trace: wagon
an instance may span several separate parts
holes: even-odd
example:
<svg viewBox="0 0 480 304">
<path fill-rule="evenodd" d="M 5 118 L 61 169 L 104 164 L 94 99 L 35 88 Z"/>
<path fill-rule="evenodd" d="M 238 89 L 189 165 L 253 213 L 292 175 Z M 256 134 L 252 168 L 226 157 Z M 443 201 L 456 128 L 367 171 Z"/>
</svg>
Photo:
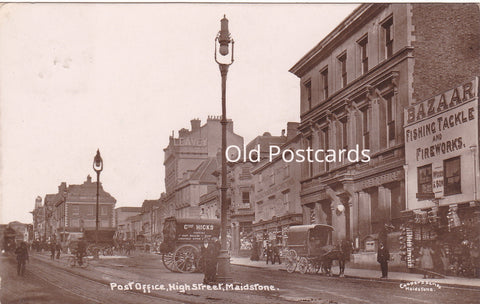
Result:
<svg viewBox="0 0 480 304">
<path fill-rule="evenodd" d="M 337 259 L 341 254 L 340 250 L 336 249 L 332 244 L 331 234 L 334 229 L 332 226 L 323 224 L 312 224 L 310 225 L 305 225 L 291 226 L 287 234 L 287 248 L 285 256 L 287 272 L 292 273 L 297 269 L 303 274 L 308 272 L 317 274 L 320 270 L 328 268 L 332 260 Z"/>
<path fill-rule="evenodd" d="M 173 272 L 202 272 L 200 258 L 200 248 L 205 240 L 214 237 L 219 237 L 220 229 L 220 220 L 214 219 L 186 218 L 180 218 L 170 217 L 165 219 L 163 230 L 164 239 L 160 246 L 160 252 L 162 256 L 162 262 L 166 268 Z"/>
</svg>

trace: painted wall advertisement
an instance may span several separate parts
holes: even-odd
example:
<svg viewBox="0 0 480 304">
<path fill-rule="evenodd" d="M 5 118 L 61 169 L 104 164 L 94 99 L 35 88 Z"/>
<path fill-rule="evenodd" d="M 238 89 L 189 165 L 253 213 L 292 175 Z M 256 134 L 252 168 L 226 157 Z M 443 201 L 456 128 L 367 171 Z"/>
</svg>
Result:
<svg viewBox="0 0 480 304">
<path fill-rule="evenodd" d="M 469 187 L 475 177 L 474 151 L 478 145 L 478 77 L 436 96 L 413 105 L 405 109 L 405 143 L 408 191 L 408 209 L 424 208 L 431 205 L 425 203 L 432 199 L 440 199 L 444 197 L 446 174 L 443 161 L 460 155 L 461 171 L 461 187 L 473 191 L 474 186 Z M 465 193 L 469 191 L 461 191 Z"/>
</svg>

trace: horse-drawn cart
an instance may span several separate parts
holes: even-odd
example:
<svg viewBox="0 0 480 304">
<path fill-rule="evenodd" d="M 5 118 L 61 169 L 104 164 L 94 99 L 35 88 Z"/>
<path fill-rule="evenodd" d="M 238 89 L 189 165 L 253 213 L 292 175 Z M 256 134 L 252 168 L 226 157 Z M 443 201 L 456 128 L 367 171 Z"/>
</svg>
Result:
<svg viewBox="0 0 480 304">
<path fill-rule="evenodd" d="M 286 263 L 286 268 L 289 273 L 293 272 L 297 269 L 303 274 L 308 272 L 311 273 L 317 273 L 322 270 L 329 273 L 332 261 L 344 255 L 341 251 L 333 246 L 331 236 L 334 229 L 333 226 L 321 224 L 312 224 L 310 225 L 305 225 L 291 226 L 287 234 L 287 249 L 285 257 Z"/>
<path fill-rule="evenodd" d="M 160 251 L 162 255 L 162 262 L 166 268 L 173 272 L 202 272 L 200 260 L 200 248 L 204 241 L 204 239 L 208 239 L 214 237 L 219 237 L 220 229 L 220 221 L 215 219 L 203 219 L 179 218 L 171 217 L 165 219 L 163 230 L 163 235 L 164 239 L 160 247 Z"/>
</svg>

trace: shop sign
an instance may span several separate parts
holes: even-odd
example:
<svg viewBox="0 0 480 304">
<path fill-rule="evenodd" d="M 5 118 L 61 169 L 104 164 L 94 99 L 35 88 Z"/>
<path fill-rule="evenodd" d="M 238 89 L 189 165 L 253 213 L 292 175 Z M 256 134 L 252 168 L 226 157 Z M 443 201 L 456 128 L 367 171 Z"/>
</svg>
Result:
<svg viewBox="0 0 480 304">
<path fill-rule="evenodd" d="M 407 227 L 405 231 L 406 231 L 406 255 L 407 267 L 410 268 L 414 268 L 413 248 L 413 232 L 412 228 L 408 227 Z"/>
<path fill-rule="evenodd" d="M 438 198 L 443 197 L 444 181 L 444 176 L 443 167 L 435 167 L 432 172 L 432 184 L 433 182 L 432 188 L 436 198 Z"/>
</svg>

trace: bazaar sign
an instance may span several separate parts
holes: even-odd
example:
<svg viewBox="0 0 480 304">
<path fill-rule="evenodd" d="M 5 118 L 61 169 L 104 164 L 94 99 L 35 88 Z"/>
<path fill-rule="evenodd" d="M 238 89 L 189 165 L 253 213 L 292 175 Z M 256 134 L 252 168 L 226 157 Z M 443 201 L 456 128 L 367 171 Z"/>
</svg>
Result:
<svg viewBox="0 0 480 304">
<path fill-rule="evenodd" d="M 478 137 L 476 136 L 478 129 L 478 79 L 476 78 L 468 82 L 444 93 L 410 107 L 405 110 L 405 117 L 407 117 L 407 123 L 405 127 L 405 145 L 406 150 L 407 164 L 430 163 L 432 159 L 447 158 L 454 154 L 459 154 L 462 150 L 478 143 Z"/>
</svg>

